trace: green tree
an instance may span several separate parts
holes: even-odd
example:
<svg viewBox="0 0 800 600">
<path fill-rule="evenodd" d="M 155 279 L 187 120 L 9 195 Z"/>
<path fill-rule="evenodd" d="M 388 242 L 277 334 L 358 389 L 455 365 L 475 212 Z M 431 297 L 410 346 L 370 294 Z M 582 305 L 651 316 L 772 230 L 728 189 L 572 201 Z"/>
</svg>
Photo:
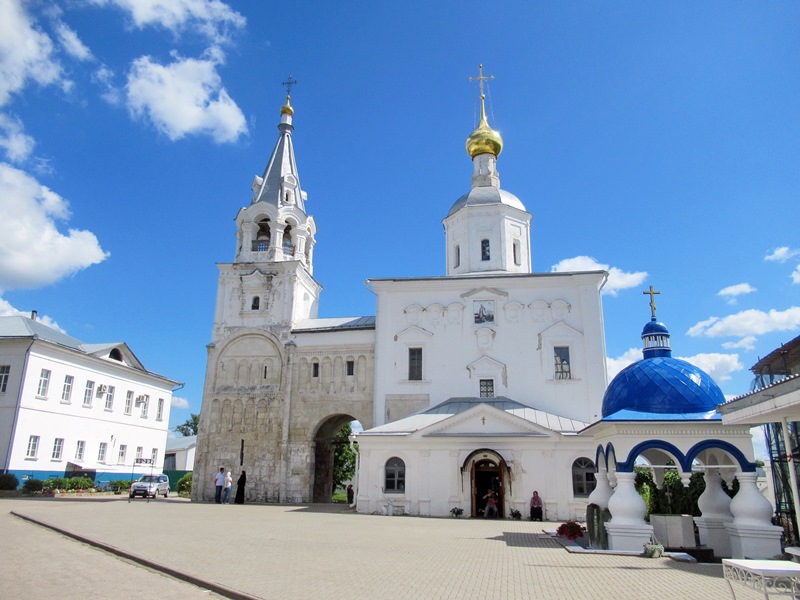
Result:
<svg viewBox="0 0 800 600">
<path fill-rule="evenodd" d="M 199 419 L 200 415 L 192 413 L 189 419 L 187 419 L 184 423 L 179 425 L 175 427 L 175 431 L 181 434 L 186 437 L 198 434 Z"/>
<path fill-rule="evenodd" d="M 344 488 L 344 484 L 352 479 L 355 473 L 356 455 L 350 447 L 349 436 L 352 432 L 351 424 L 348 421 L 339 431 L 336 435 L 333 442 L 334 448 L 333 487 L 334 492 L 338 489 Z"/>
</svg>

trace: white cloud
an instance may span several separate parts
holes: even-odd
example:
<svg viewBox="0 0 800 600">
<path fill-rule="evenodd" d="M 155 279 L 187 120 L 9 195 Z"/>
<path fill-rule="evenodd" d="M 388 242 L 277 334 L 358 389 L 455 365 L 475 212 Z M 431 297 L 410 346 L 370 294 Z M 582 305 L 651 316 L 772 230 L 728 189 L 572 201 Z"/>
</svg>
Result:
<svg viewBox="0 0 800 600">
<path fill-rule="evenodd" d="M 246 23 L 245 17 L 235 11 L 225 3 L 218 0 L 92 0 L 94 4 L 101 5 L 112 4 L 129 13 L 136 27 L 157 26 L 163 27 L 177 34 L 186 28 L 200 32 L 217 44 L 229 40 L 231 30 L 241 29 Z"/>
<path fill-rule="evenodd" d="M 794 284 L 800 284 L 800 265 L 798 265 L 795 269 L 791 275 L 792 280 Z"/>
<path fill-rule="evenodd" d="M 744 366 L 740 363 L 738 354 L 708 353 L 703 353 L 688 357 L 679 357 L 680 359 L 690 363 L 698 367 L 710 375 L 717 382 L 729 380 L 732 373 L 743 370 Z"/>
<path fill-rule="evenodd" d="M 781 262 L 781 263 L 785 262 L 791 258 L 800 255 L 800 250 L 792 249 L 785 247 L 779 247 L 773 250 L 771 253 L 764 257 L 764 260 L 768 261 Z"/>
<path fill-rule="evenodd" d="M 0 289 L 20 287 L 35 287 L 49 284 L 89 266 L 100 262 L 108 256 L 101 248 L 94 234 L 88 231 L 72 229 L 65 235 L 57 230 L 56 221 L 66 221 L 69 217 L 68 202 L 24 172 L 8 165 L 0 163 L 0 213 L 3 217 L 0 221 Z"/>
<path fill-rule="evenodd" d="M 552 272 L 564 272 L 605 270 L 609 273 L 608 280 L 601 292 L 616 296 L 620 290 L 638 286 L 647 278 L 647 272 L 637 272 L 631 273 L 625 272 L 616 267 L 610 267 L 609 265 L 600 263 L 591 257 L 585 256 L 579 256 L 571 258 L 565 259 L 550 268 Z"/>
<path fill-rule="evenodd" d="M 755 292 L 758 290 L 746 282 L 725 287 L 716 294 L 726 299 L 729 304 L 735 304 L 738 296 Z"/>
<path fill-rule="evenodd" d="M 183 397 L 173 396 L 171 402 L 171 407 L 179 409 L 189 409 L 190 405 L 189 401 Z"/>
<path fill-rule="evenodd" d="M 722 345 L 723 348 L 728 349 L 733 349 L 754 350 L 757 338 L 753 336 L 747 336 L 736 342 L 724 342 Z"/>
<path fill-rule="evenodd" d="M 0 316 L 20 316 L 31 317 L 31 311 L 22 311 L 17 309 L 0 296 Z M 63 333 L 67 332 L 58 325 L 56 321 L 50 317 L 45 315 L 37 315 L 37 320 Z"/>
<path fill-rule="evenodd" d="M 221 60 L 221 53 L 217 49 L 205 59 L 181 58 L 173 53 L 174 62 L 167 65 L 158 64 L 147 56 L 135 60 L 128 76 L 127 89 L 127 102 L 129 109 L 134 116 L 149 119 L 157 129 L 174 141 L 190 134 L 209 134 L 218 142 L 233 142 L 246 132 L 246 122 L 242 112 L 221 84 L 221 79 L 216 69 Z"/>
<path fill-rule="evenodd" d="M 607 357 L 607 374 L 609 383 L 622 370 L 629 365 L 643 358 L 642 351 L 640 348 L 631 348 L 617 358 Z"/>
<path fill-rule="evenodd" d="M 94 58 L 91 51 L 82 42 L 76 32 L 64 23 L 58 20 L 55 25 L 55 30 L 57 38 L 67 54 L 80 61 L 88 61 Z"/>
<path fill-rule="evenodd" d="M 101 96 L 105 101 L 114 106 L 118 106 L 122 104 L 123 98 L 123 91 L 114 85 L 114 71 L 104 64 L 96 69 L 92 75 L 92 81 L 103 89 Z"/>
<path fill-rule="evenodd" d="M 721 337 L 726 336 L 742 337 L 756 335 L 760 335 L 775 331 L 790 331 L 800 327 L 800 307 L 792 307 L 783 311 L 771 310 L 769 312 L 753 309 L 746 310 L 723 318 L 713 317 L 696 324 L 687 331 L 688 335 L 693 336 Z"/>
<path fill-rule="evenodd" d="M 34 21 L 25 11 L 20 0 L 5 0 L 0 3 L 0 106 L 5 105 L 13 94 L 22 90 L 29 81 L 44 85 L 60 82 L 64 86 L 68 86 L 69 82 L 63 81 L 61 68 L 53 54 L 53 45 L 51 39 L 44 33 L 35 27 Z"/>
<path fill-rule="evenodd" d="M 0 113 L 0 146 L 4 151 L 9 161 L 16 162 L 21 162 L 27 159 L 32 152 L 35 145 L 34 139 L 30 136 L 24 133 L 24 127 L 21 121 L 6 114 Z"/>
</svg>

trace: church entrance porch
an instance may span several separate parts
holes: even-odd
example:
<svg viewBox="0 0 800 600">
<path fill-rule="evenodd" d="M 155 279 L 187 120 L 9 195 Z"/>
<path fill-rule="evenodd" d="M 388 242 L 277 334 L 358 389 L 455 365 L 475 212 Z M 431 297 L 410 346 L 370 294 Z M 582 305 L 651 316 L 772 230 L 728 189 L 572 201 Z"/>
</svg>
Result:
<svg viewBox="0 0 800 600">
<path fill-rule="evenodd" d="M 486 516 L 490 498 L 489 494 L 492 493 L 496 510 L 495 518 L 503 518 L 505 514 L 505 504 L 504 500 L 506 464 L 502 457 L 492 450 L 484 449 L 472 453 L 465 462 L 465 466 L 469 467 L 470 471 L 471 507 L 471 514 L 473 518 Z"/>
</svg>

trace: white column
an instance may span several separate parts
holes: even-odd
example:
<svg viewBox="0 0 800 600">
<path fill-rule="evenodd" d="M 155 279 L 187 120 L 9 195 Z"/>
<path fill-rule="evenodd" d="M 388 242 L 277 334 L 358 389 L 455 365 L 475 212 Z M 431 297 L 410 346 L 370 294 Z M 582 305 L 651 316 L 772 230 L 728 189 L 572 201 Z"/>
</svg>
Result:
<svg viewBox="0 0 800 600">
<path fill-rule="evenodd" d="M 732 558 L 765 559 L 772 559 L 782 554 L 781 541 L 783 528 L 771 525 L 772 507 L 768 500 L 761 494 L 756 485 L 757 474 L 753 472 L 737 472 L 736 476 L 739 481 L 739 490 L 730 503 L 730 510 L 734 518 L 733 522 L 725 525 L 730 536 Z"/>
<path fill-rule="evenodd" d="M 646 506 L 645 502 L 635 489 L 635 472 L 617 472 L 616 473 L 617 486 L 608 502 L 608 508 L 611 513 L 611 520 L 605 524 L 608 534 L 610 550 L 643 551 L 644 544 L 650 541 L 654 529 L 643 520 L 646 513 Z"/>
<path fill-rule="evenodd" d="M 730 537 L 725 525 L 734 521 L 730 509 L 731 499 L 722 488 L 719 470 L 714 468 L 708 467 L 704 473 L 705 489 L 703 493 L 698 499 L 698 506 L 701 513 L 701 517 L 695 517 L 694 521 L 698 527 L 700 544 L 712 549 L 717 558 L 731 557 Z"/>
<path fill-rule="evenodd" d="M 283 223 L 275 221 L 277 222 L 270 222 L 270 228 L 271 232 L 269 253 L 268 256 L 268 260 L 275 261 L 283 260 L 283 249 L 282 251 L 284 231 L 287 224 Z"/>
<path fill-rule="evenodd" d="M 595 504 L 602 509 L 608 508 L 609 501 L 614 492 L 609 483 L 608 475 L 605 469 L 601 469 L 595 474 L 596 484 L 595 488 L 589 496 L 587 501 L 591 504 Z"/>
</svg>

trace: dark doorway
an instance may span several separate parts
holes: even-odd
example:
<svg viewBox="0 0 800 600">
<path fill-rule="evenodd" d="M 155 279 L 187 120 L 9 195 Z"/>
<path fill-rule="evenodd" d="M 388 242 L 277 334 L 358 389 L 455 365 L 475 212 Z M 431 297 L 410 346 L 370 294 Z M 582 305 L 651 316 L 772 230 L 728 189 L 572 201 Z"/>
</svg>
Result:
<svg viewBox="0 0 800 600">
<path fill-rule="evenodd" d="M 472 517 L 483 517 L 485 508 L 487 503 L 486 494 L 491 490 L 495 492 L 495 497 L 497 504 L 498 518 L 503 518 L 504 514 L 503 481 L 503 471 L 500 464 L 490 459 L 483 459 L 473 463 L 472 474 Z"/>
</svg>

